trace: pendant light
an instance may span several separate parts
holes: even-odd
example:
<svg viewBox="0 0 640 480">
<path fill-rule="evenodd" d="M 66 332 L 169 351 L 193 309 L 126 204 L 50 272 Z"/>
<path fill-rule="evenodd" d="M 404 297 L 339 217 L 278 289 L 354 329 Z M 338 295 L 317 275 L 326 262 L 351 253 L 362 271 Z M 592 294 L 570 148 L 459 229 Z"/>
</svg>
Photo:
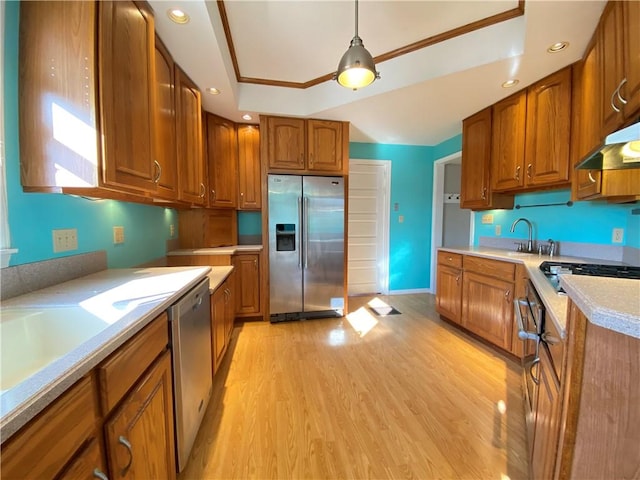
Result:
<svg viewBox="0 0 640 480">
<path fill-rule="evenodd" d="M 380 79 L 380 74 L 376 70 L 372 56 L 366 49 L 363 44 L 362 40 L 358 35 L 358 0 L 355 0 L 355 35 L 351 41 L 349 47 L 340 60 L 337 71 L 333 78 L 342 86 L 356 90 L 370 84 L 376 79 Z"/>
</svg>

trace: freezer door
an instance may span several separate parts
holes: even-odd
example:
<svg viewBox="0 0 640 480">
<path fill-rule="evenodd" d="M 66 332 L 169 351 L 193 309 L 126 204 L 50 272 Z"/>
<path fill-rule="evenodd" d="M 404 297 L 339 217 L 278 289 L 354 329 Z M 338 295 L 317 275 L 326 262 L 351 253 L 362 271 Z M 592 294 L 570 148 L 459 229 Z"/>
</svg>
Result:
<svg viewBox="0 0 640 480">
<path fill-rule="evenodd" d="M 302 177 L 287 175 L 268 175 L 269 238 L 270 313 L 271 314 L 301 312 L 303 307 L 301 237 L 302 193 Z"/>
<path fill-rule="evenodd" d="M 304 176 L 303 183 L 303 246 L 304 308 L 304 312 L 339 310 L 341 314 L 344 306 L 344 179 L 337 177 L 324 177 Z"/>
</svg>

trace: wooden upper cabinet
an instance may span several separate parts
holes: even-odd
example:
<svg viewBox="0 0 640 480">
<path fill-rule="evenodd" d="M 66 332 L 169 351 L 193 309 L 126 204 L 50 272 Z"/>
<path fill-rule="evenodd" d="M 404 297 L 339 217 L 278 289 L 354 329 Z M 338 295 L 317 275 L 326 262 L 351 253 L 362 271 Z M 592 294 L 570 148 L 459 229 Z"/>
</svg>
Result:
<svg viewBox="0 0 640 480">
<path fill-rule="evenodd" d="M 267 117 L 266 141 L 268 146 L 268 167 L 274 169 L 299 170 L 305 170 L 305 120 L 296 118 L 274 117 Z"/>
<path fill-rule="evenodd" d="M 544 186 L 568 184 L 570 177 L 570 159 L 569 155 L 571 114 L 571 66 L 549 76 L 530 87 L 527 92 L 527 106 L 525 156 L 525 186 Z"/>
<path fill-rule="evenodd" d="M 339 122 L 319 120 L 307 120 L 307 166 L 308 170 L 325 172 L 334 172 L 338 173 L 342 172 L 343 166 L 343 157 L 342 124 Z"/>
<path fill-rule="evenodd" d="M 492 115 L 492 109 L 489 107 L 464 120 L 463 124 L 462 145 L 461 203 L 460 207 L 476 210 L 495 208 L 513 208 L 513 196 L 507 196 L 499 194 L 492 194 L 490 179 L 491 157 Z"/>
<path fill-rule="evenodd" d="M 573 166 L 579 163 L 598 147 L 601 143 L 600 114 L 600 78 L 598 70 L 598 56 L 599 50 L 593 42 L 587 50 L 584 60 L 574 65 L 573 78 L 572 105 L 571 156 Z M 601 180 L 602 172 L 598 170 L 588 170 L 580 169 L 574 171 L 572 182 L 572 198 L 579 200 L 597 197 L 601 191 Z"/>
<path fill-rule="evenodd" d="M 525 173 L 523 169 L 525 150 L 525 130 L 527 99 L 525 90 L 503 100 L 493 105 L 492 115 L 491 170 L 491 185 L 493 191 L 505 191 L 518 189 L 523 187 Z"/>
<path fill-rule="evenodd" d="M 98 41 L 99 75 L 101 114 L 101 130 L 103 141 L 103 183 L 115 187 L 133 187 L 143 190 L 153 191 L 155 187 L 156 168 L 154 158 L 155 73 L 154 22 L 152 14 L 145 4 L 128 1 L 98 1 L 99 34 Z"/>
<path fill-rule="evenodd" d="M 337 175 L 346 174 L 345 170 L 348 165 L 348 123 L 335 121 L 265 116 L 261 118 L 261 150 L 267 161 L 267 170 L 279 173 L 323 173 Z"/>
<path fill-rule="evenodd" d="M 628 103 L 624 106 L 624 110 L 626 118 L 631 118 L 636 114 L 640 113 L 640 6 L 640 2 L 635 1 L 622 2 L 623 6 L 624 59 L 624 74 L 627 81 L 621 88 L 621 93 Z"/>
<path fill-rule="evenodd" d="M 237 204 L 237 138 L 235 122 L 211 114 L 207 114 L 207 157 L 209 176 L 209 207 L 226 207 L 235 208 Z"/>
<path fill-rule="evenodd" d="M 603 137 L 619 128 L 625 119 L 622 110 L 622 105 L 617 95 L 618 89 L 624 77 L 623 26 L 623 2 L 611 1 L 605 6 L 597 32 L 600 51 L 599 57 L 601 62 L 600 72 L 601 76 L 601 100 L 602 104 L 601 113 L 601 128 Z"/>
<path fill-rule="evenodd" d="M 177 135 L 178 171 L 179 199 L 183 201 L 200 205 L 204 205 L 206 192 L 205 181 L 205 168 L 202 147 L 202 134 L 201 97 L 198 88 L 176 64 L 175 69 L 176 101 Z"/>
<path fill-rule="evenodd" d="M 237 131 L 238 153 L 238 210 L 260 210 L 262 203 L 261 167 L 260 160 L 260 132 L 258 126 L 250 125 L 237 125 Z"/>
<path fill-rule="evenodd" d="M 178 195 L 176 131 L 177 127 L 175 105 L 175 76 L 174 63 L 170 54 L 160 39 L 156 37 L 155 50 L 156 99 L 157 103 L 156 114 L 156 136 L 155 161 L 157 170 L 155 180 L 157 187 L 156 196 L 177 201 Z"/>
</svg>

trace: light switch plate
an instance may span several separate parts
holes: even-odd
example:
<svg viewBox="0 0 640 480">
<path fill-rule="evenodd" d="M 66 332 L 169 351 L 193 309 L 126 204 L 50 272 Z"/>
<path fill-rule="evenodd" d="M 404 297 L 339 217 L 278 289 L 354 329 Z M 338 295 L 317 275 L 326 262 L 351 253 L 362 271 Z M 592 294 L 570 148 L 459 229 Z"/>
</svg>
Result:
<svg viewBox="0 0 640 480">
<path fill-rule="evenodd" d="M 116 244 L 123 244 L 125 240 L 124 233 L 124 227 L 122 226 L 114 226 L 113 229 L 113 243 Z"/>
<path fill-rule="evenodd" d="M 493 214 L 483 214 L 481 220 L 482 224 L 493 224 Z"/>
<path fill-rule="evenodd" d="M 52 230 L 53 242 L 53 249 L 54 253 L 77 250 L 78 248 L 77 229 L 59 229 L 55 230 Z"/>
</svg>

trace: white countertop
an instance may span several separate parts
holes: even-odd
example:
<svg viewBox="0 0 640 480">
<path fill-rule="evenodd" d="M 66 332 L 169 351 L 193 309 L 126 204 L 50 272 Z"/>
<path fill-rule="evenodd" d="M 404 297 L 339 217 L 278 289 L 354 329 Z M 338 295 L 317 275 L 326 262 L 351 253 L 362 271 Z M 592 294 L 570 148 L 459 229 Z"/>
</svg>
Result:
<svg viewBox="0 0 640 480">
<path fill-rule="evenodd" d="M 13 318 L 19 321 L 28 316 L 41 318 L 46 322 L 62 318 L 79 320 L 78 325 L 87 324 L 97 325 L 98 331 L 86 340 L 39 369 L 17 384 L 8 386 L 0 395 L 0 437 L 5 440 L 78 380 L 206 277 L 212 271 L 212 267 L 162 267 L 134 269 L 110 269 L 3 301 L 0 310 L 0 320 L 3 328 L 10 328 L 9 323 Z M 213 267 L 217 271 L 211 278 L 221 283 L 233 267 Z M 10 337 L 6 334 L 2 341 L 7 341 Z"/>
<path fill-rule="evenodd" d="M 598 277 L 565 275 L 560 277 L 562 285 L 571 299 L 578 305 L 592 323 L 640 339 L 640 281 Z M 545 255 L 529 254 L 485 247 L 472 247 L 442 248 L 442 250 L 468 255 L 472 255 L 525 264 L 529 277 L 546 308 L 546 314 L 554 323 L 562 337 L 566 339 L 567 296 L 558 294 L 540 270 L 539 265 L 545 261 L 602 264 L 620 264 L 620 262 L 563 256 L 550 257 Z"/>
<path fill-rule="evenodd" d="M 237 245 L 233 246 L 229 246 L 209 248 L 185 249 L 180 249 L 167 252 L 167 256 L 194 255 L 233 255 L 237 253 L 244 253 L 259 252 L 263 249 L 262 245 Z"/>
</svg>

